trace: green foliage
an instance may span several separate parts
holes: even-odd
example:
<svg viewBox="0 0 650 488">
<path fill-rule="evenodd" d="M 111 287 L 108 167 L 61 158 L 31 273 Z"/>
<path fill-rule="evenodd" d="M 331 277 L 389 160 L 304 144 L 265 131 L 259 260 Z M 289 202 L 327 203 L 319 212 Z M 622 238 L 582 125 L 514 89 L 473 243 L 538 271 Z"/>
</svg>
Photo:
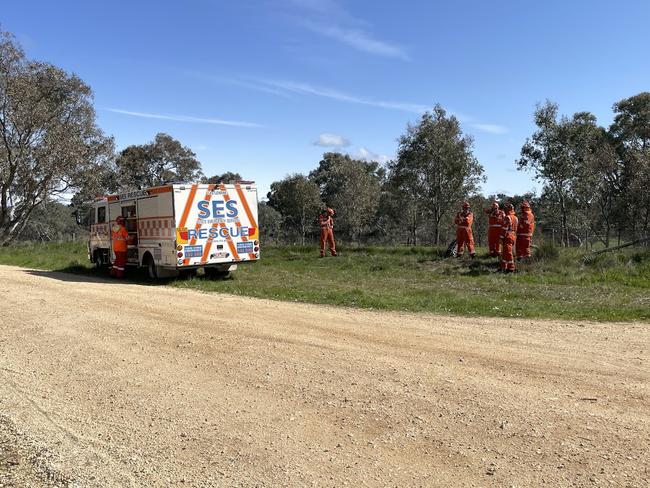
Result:
<svg viewBox="0 0 650 488">
<path fill-rule="evenodd" d="M 263 246 L 264 246 L 276 241 L 280 238 L 282 222 L 282 215 L 275 209 L 264 202 L 261 202 L 258 206 L 258 223 L 260 231 L 260 238 Z"/>
<path fill-rule="evenodd" d="M 77 225 L 74 214 L 74 209 L 67 205 L 58 202 L 50 201 L 45 201 L 33 211 L 27 224 L 20 235 L 20 239 L 31 241 L 59 241 L 69 239 L 72 235 L 87 236 L 87 228 Z"/>
<path fill-rule="evenodd" d="M 485 249 L 479 250 L 479 259 L 443 259 L 444 248 L 406 247 L 355 247 L 342 249 L 342 257 L 319 259 L 315 246 L 264 247 L 262 260 L 253 264 L 241 265 L 231 279 L 220 281 L 203 278 L 171 280 L 170 286 L 275 299 L 400 311 L 414 311 L 473 316 L 585 319 L 604 321 L 650 320 L 650 251 L 633 251 L 601 256 L 585 265 L 578 250 L 560 249 L 557 257 L 538 259 L 519 265 L 520 273 L 513 275 L 496 274 L 497 262 L 484 256 Z M 95 274 L 86 260 L 86 251 L 82 244 L 70 245 L 49 244 L 8 247 L 0 250 L 0 263 Z M 131 280 L 150 283 L 142 273 L 131 273 Z"/>
<path fill-rule="evenodd" d="M 615 119 L 608 130 L 598 125 L 595 116 L 588 112 L 579 112 L 570 117 L 560 116 L 558 106 L 550 101 L 538 106 L 534 114 L 537 129 L 523 146 L 517 167 L 532 171 L 544 185 L 538 208 L 545 224 L 561 229 L 561 240 L 566 246 L 575 240 L 570 233 L 582 235 L 584 231 L 598 235 L 605 246 L 609 246 L 612 233 L 624 231 L 635 237 L 647 235 L 650 228 L 650 192 L 646 191 L 650 184 L 650 92 L 645 92 L 620 101 L 614 105 Z"/>
<path fill-rule="evenodd" d="M 272 182 L 268 196 L 268 205 L 273 208 L 283 216 L 282 226 L 289 234 L 298 235 L 303 243 L 306 235 L 316 218 L 319 210 L 323 207 L 318 186 L 303 175 L 296 174 L 287 177 L 280 181 Z"/>
<path fill-rule="evenodd" d="M 78 189 L 94 178 L 113 153 L 113 140 L 104 136 L 96 124 L 91 88 L 78 77 L 48 63 L 29 60 L 13 37 L 0 30 L 0 141 L 0 245 L 7 244 L 20 235 L 36 208 L 44 202 Z"/>
<path fill-rule="evenodd" d="M 533 255 L 536 260 L 540 260 L 555 261 L 559 259 L 560 255 L 560 251 L 557 247 L 550 243 L 542 243 L 534 249 L 534 253 Z"/>
<path fill-rule="evenodd" d="M 406 132 L 399 140 L 397 160 L 389 165 L 388 183 L 387 188 L 394 200 L 399 203 L 400 215 L 405 215 L 414 243 L 417 230 L 425 219 L 429 219 L 433 224 L 433 240 L 436 245 L 440 242 L 440 226 L 443 219 L 450 218 L 450 210 L 469 195 L 477 191 L 479 184 L 482 180 L 483 169 L 472 152 L 473 141 L 471 137 L 463 135 L 458 120 L 453 116 L 448 116 L 440 105 L 436 105 L 432 111 L 424 114 L 417 125 L 408 127 Z"/>
<path fill-rule="evenodd" d="M 202 175 L 200 162 L 196 159 L 196 155 L 190 148 L 183 146 L 179 141 L 164 133 L 158 133 L 152 142 L 142 145 L 132 145 L 121 151 L 116 160 L 117 174 L 118 179 L 124 188 L 152 187 L 171 181 L 185 181 L 189 182 L 198 180 Z"/>
<path fill-rule="evenodd" d="M 381 181 L 383 177 L 383 171 L 376 162 L 368 162 L 352 159 L 347 154 L 331 153 L 325 153 L 317 169 L 310 173 L 310 180 L 319 185 L 322 200 L 336 211 L 336 228 L 341 231 L 351 240 L 359 239 L 363 231 L 367 230 L 374 221 L 379 202 L 381 191 Z"/>
<path fill-rule="evenodd" d="M 629 226 L 637 227 L 647 235 L 650 230 L 650 168 L 650 92 L 643 92 L 636 95 L 620 101 L 614 105 L 615 118 L 610 130 L 623 169 L 621 178 L 623 209 L 619 212 Z"/>
<path fill-rule="evenodd" d="M 201 182 L 212 184 L 234 184 L 239 182 L 243 180 L 242 176 L 238 173 L 228 171 L 220 175 L 215 175 L 208 178 L 203 178 Z"/>
</svg>

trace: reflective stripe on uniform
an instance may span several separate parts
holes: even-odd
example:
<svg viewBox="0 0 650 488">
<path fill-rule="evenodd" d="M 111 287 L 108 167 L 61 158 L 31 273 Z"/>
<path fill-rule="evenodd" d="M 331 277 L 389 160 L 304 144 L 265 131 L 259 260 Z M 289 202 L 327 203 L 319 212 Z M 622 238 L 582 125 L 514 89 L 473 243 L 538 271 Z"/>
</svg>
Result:
<svg viewBox="0 0 650 488">
<path fill-rule="evenodd" d="M 532 237 L 532 234 L 520 233 L 518 233 L 517 236 L 521 236 Z"/>
</svg>

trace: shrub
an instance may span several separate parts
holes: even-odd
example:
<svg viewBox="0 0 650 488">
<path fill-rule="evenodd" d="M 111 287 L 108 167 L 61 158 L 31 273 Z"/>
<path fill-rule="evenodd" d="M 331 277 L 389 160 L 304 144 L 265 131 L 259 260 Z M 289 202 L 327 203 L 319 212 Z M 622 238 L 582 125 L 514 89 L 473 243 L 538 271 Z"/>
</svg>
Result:
<svg viewBox="0 0 650 488">
<path fill-rule="evenodd" d="M 559 249 L 551 244 L 547 243 L 541 243 L 534 251 L 534 258 L 538 260 L 549 261 L 554 261 L 559 259 L 560 255 Z"/>
</svg>

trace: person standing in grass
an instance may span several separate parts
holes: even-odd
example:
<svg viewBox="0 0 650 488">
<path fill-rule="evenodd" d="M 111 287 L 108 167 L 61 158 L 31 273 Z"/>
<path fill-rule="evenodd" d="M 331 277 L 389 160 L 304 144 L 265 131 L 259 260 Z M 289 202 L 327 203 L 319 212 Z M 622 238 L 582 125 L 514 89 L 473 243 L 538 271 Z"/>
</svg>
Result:
<svg viewBox="0 0 650 488">
<path fill-rule="evenodd" d="M 484 209 L 484 213 L 488 216 L 488 238 L 489 256 L 494 257 L 498 257 L 501 253 L 500 247 L 501 243 L 502 225 L 504 214 L 500 208 L 498 202 L 494 201 L 491 205 L 492 208 Z"/>
<path fill-rule="evenodd" d="M 457 213 L 454 222 L 457 227 L 456 231 L 457 249 L 457 257 L 462 257 L 464 250 L 466 246 L 472 260 L 475 256 L 475 252 L 473 235 L 472 231 L 473 219 L 473 214 L 471 211 L 469 202 L 464 202 L 462 208 L 461 212 Z"/>
<path fill-rule="evenodd" d="M 518 226 L 518 220 L 512 204 L 508 203 L 505 206 L 505 214 L 502 221 L 502 252 L 501 267 L 499 271 L 506 273 L 515 273 L 515 263 L 513 251 L 517 238 L 516 234 Z"/>
<path fill-rule="evenodd" d="M 528 201 L 523 201 L 521 205 L 521 210 L 520 217 L 518 220 L 516 244 L 516 254 L 517 260 L 521 260 L 523 258 L 531 258 L 531 250 L 532 238 L 535 227 L 535 218 Z"/>
<path fill-rule="evenodd" d="M 326 251 L 326 242 L 329 246 L 330 254 L 336 258 L 337 255 L 333 231 L 334 220 L 333 222 L 334 210 L 328 207 L 324 210 L 321 213 L 318 217 L 318 223 L 320 227 L 320 258 L 325 257 Z"/>
</svg>

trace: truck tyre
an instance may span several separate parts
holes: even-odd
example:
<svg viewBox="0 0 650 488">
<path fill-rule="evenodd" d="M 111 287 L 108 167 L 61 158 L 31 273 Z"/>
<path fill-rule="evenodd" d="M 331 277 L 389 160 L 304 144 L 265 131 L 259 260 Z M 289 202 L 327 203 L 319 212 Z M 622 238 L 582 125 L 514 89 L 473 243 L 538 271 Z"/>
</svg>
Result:
<svg viewBox="0 0 650 488">
<path fill-rule="evenodd" d="M 106 268 L 109 264 L 105 253 L 103 250 L 99 249 L 100 250 L 95 250 L 93 254 L 93 262 L 96 269 L 99 270 Z"/>
<path fill-rule="evenodd" d="M 148 273 L 149 278 L 153 279 L 157 279 L 158 277 L 158 272 L 157 267 L 153 258 L 151 254 L 147 254 L 145 258 L 145 261 Z"/>
<path fill-rule="evenodd" d="M 96 270 L 101 270 L 103 266 L 102 258 L 101 257 L 101 253 L 98 251 L 96 249 L 93 253 L 93 260 L 94 266 Z"/>
</svg>

